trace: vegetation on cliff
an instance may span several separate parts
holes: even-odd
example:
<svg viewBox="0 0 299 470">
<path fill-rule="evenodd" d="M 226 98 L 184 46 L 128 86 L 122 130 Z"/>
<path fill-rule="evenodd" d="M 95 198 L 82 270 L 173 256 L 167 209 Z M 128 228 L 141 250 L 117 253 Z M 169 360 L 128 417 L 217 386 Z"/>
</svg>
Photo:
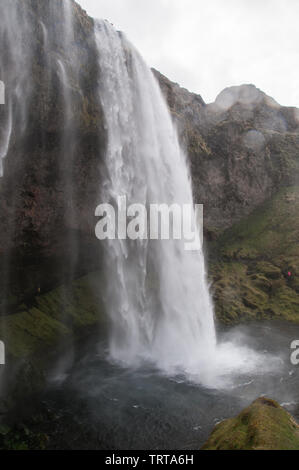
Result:
<svg viewBox="0 0 299 470">
<path fill-rule="evenodd" d="M 281 189 L 275 196 L 255 210 L 250 216 L 226 231 L 210 246 L 210 273 L 217 317 L 224 322 L 237 322 L 254 318 L 259 319 L 279 318 L 291 321 L 299 322 L 299 222 L 298 218 L 299 204 L 299 187 L 295 186 Z"/>
<path fill-rule="evenodd" d="M 19 311 L 7 316 L 5 322 L 5 328 L 1 329 L 1 338 L 5 343 L 8 357 L 24 359 L 32 357 L 50 348 L 55 348 L 60 341 L 66 341 L 80 329 L 104 324 L 104 320 L 101 291 L 98 286 L 102 283 L 100 273 L 95 272 L 74 281 L 68 285 L 63 285 L 49 292 L 37 294 L 29 305 L 24 304 L 19 306 Z"/>
</svg>

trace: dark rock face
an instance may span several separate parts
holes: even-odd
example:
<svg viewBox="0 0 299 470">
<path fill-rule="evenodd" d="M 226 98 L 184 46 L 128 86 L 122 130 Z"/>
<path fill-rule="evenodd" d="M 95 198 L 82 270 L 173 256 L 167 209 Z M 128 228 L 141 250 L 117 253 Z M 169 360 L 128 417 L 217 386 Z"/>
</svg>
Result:
<svg viewBox="0 0 299 470">
<path fill-rule="evenodd" d="M 27 0 L 23 2 L 18 0 L 15 4 L 15 10 L 9 13 L 18 17 L 24 24 L 20 38 L 16 37 L 16 50 L 9 50 L 11 55 L 15 54 L 13 61 L 1 51 L 1 78 L 7 85 L 8 104 L 0 107 L 0 122 L 6 122 L 10 104 L 12 108 L 13 130 L 7 155 L 4 161 L 4 175 L 0 182 L 0 234 L 1 298 L 7 297 L 8 305 L 2 305 L 2 312 L 10 310 L 12 306 L 36 293 L 38 289 L 44 290 L 53 287 L 69 277 L 83 274 L 98 266 L 99 259 L 94 256 L 96 240 L 94 234 L 94 211 L 99 202 L 100 163 L 105 150 L 106 140 L 103 116 L 99 102 L 97 89 L 99 77 L 97 62 L 97 51 L 94 43 L 93 22 L 77 4 L 72 3 L 73 31 L 66 31 L 63 4 L 62 0 Z M 14 86 L 15 75 L 22 72 L 16 68 L 15 62 L 20 52 L 26 59 L 24 78 L 21 99 L 16 97 Z M 10 47 L 9 32 L 4 30 L 0 39 Z M 25 130 L 19 118 L 20 109 L 24 112 Z M 25 88 L 24 83 L 30 80 L 30 86 Z"/>
<path fill-rule="evenodd" d="M 179 126 L 190 161 L 196 203 L 204 203 L 204 219 L 207 232 L 223 230 L 251 213 L 253 209 L 273 195 L 280 187 L 296 184 L 299 165 L 299 111 L 295 108 L 288 108 L 280 106 L 272 99 L 252 85 L 228 88 L 221 92 L 214 103 L 205 105 L 201 97 L 190 93 L 171 82 L 160 74 L 156 74 L 175 120 Z"/>
</svg>

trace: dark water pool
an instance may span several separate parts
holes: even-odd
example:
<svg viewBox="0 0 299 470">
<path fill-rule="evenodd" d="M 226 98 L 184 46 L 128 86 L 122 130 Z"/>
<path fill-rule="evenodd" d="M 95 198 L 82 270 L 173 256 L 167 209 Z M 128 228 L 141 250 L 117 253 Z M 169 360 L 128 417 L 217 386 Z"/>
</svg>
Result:
<svg viewBox="0 0 299 470">
<path fill-rule="evenodd" d="M 49 388 L 44 399 L 47 404 L 61 419 L 60 439 L 62 447 L 77 448 L 120 449 L 193 449 L 200 448 L 217 422 L 233 416 L 259 396 L 264 395 L 277 400 L 299 420 L 299 366 L 292 366 L 290 359 L 290 343 L 299 337 L 299 326 L 277 322 L 253 324 L 235 328 L 228 333 L 222 332 L 220 336 L 233 335 L 241 338 L 248 346 L 265 355 L 265 364 L 252 373 L 235 375 L 227 386 L 221 389 L 210 388 L 188 382 L 184 377 L 166 377 L 154 370 L 147 368 L 136 370 L 124 369 L 106 360 L 105 349 L 101 344 L 87 352 L 68 369 L 60 365 L 51 376 Z M 269 371 L 266 362 L 269 353 L 279 357 L 276 367 Z M 67 425 L 68 421 L 72 422 L 71 426 Z"/>
</svg>

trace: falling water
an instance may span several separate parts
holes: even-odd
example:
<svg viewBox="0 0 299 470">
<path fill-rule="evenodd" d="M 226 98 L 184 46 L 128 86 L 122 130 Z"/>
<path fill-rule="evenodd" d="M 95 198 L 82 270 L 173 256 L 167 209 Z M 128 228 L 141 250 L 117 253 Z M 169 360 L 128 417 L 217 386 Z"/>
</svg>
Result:
<svg viewBox="0 0 299 470">
<path fill-rule="evenodd" d="M 212 307 L 205 274 L 203 252 L 186 252 L 182 241 L 115 240 L 107 242 L 107 273 L 108 281 L 106 302 L 112 325 L 110 348 L 112 358 L 130 364 L 136 364 L 141 359 L 147 359 L 166 371 L 177 372 L 199 367 L 201 361 L 212 354 L 216 344 L 216 339 Z M 123 34 L 118 32 L 107 22 L 97 23 L 96 29 L 101 75 L 99 94 L 105 112 L 108 134 L 108 146 L 106 162 L 108 175 L 103 192 L 104 202 L 115 203 L 118 196 L 126 195 L 128 204 L 141 203 L 148 207 L 149 203 L 186 204 L 193 206 L 191 182 L 185 156 L 179 144 L 177 134 L 158 84 L 151 71 Z"/>
<path fill-rule="evenodd" d="M 24 211 L 22 204 L 23 195 L 32 190 L 32 180 L 29 175 L 33 173 L 31 154 L 38 152 L 41 162 L 45 162 L 49 154 L 49 128 L 52 124 L 54 112 L 59 122 L 57 126 L 57 168 L 53 168 L 57 186 L 61 185 L 65 195 L 61 203 L 65 216 L 62 225 L 74 227 L 73 193 L 75 185 L 73 179 L 73 161 L 76 144 L 77 129 L 74 123 L 74 109 L 78 104 L 74 97 L 82 95 L 79 84 L 78 48 L 74 42 L 73 12 L 76 6 L 71 0 L 46 0 L 40 1 L 0 0 L 2 19 L 0 23 L 0 79 L 5 85 L 5 104 L 0 106 L 0 178 L 0 188 L 9 195 L 9 208 L 1 206 L 1 217 L 7 220 L 6 226 L 2 228 L 7 243 L 2 243 L 0 277 L 0 314 L 3 314 L 3 330 L 11 284 L 15 290 L 18 283 L 18 278 L 13 271 L 9 244 L 13 245 L 20 222 L 20 212 Z M 68 230 L 65 243 L 69 248 L 69 255 L 65 264 L 65 271 L 72 279 L 78 252 L 74 230 Z M 26 225 L 30 227 L 35 223 L 29 220 L 30 216 L 34 219 L 41 208 L 38 202 L 31 214 L 26 213 Z M 45 183 L 45 172 L 36 170 L 35 184 L 43 188 Z M 43 280 L 36 276 L 36 286 L 32 287 L 36 291 Z M 22 265 L 22 257 L 17 261 Z M 38 223 L 42 225 L 41 219 Z"/>
<path fill-rule="evenodd" d="M 26 129 L 28 120 L 28 101 L 30 97 L 32 84 L 31 75 L 31 69 L 32 53 L 30 48 L 23 39 L 30 33 L 30 24 L 27 10 L 25 4 L 20 4 L 12 0 L 1 0 L 0 5 L 2 18 L 0 25 L 0 42 L 3 48 L 0 60 L 0 79 L 4 82 L 6 91 L 6 104 L 1 108 L 0 145 L 0 177 L 3 176 L 3 160 L 7 156 L 13 132 L 21 138 Z"/>
<path fill-rule="evenodd" d="M 0 58 L 0 80 L 4 82 L 6 93 L 6 104 L 0 108 L 0 176 L 3 176 L 3 161 L 8 155 L 11 142 L 13 135 L 20 141 L 25 134 L 30 122 L 30 103 L 34 87 L 34 55 L 37 39 L 34 35 L 36 31 L 33 20 L 29 13 L 28 3 L 14 0 L 0 0 L 0 4 L 2 19 L 0 25 L 0 42 L 2 46 Z M 44 22 L 39 20 L 40 29 L 41 27 L 44 49 L 44 56 L 46 60 L 46 67 L 49 83 L 52 78 L 52 73 L 60 73 L 65 103 L 65 128 L 70 120 L 70 110 L 72 105 L 69 90 L 71 81 L 67 74 L 64 61 L 66 56 L 71 64 L 71 71 L 74 82 L 77 64 L 71 47 L 74 35 L 73 28 L 73 13 L 71 0 L 63 0 L 63 2 L 46 2 L 42 4 L 36 4 L 37 18 L 43 8 L 48 24 L 53 27 L 50 35 Z M 62 29 L 60 33 L 58 25 L 57 30 L 62 42 L 61 55 L 54 52 L 57 39 L 54 25 L 58 24 L 58 18 Z"/>
<path fill-rule="evenodd" d="M 224 342 L 216 340 L 213 308 L 206 278 L 203 250 L 186 252 L 183 240 L 130 240 L 118 239 L 104 241 L 106 249 L 106 306 L 111 322 L 111 329 L 109 350 L 111 359 L 128 366 L 139 366 L 145 362 L 153 365 L 167 374 L 182 374 L 194 381 L 213 387 L 230 387 L 234 377 L 260 370 L 267 371 L 280 368 L 276 358 L 261 355 L 244 346 L 244 338 L 234 336 Z M 180 146 L 176 130 L 158 83 L 140 55 L 121 32 L 117 32 L 109 22 L 97 22 L 95 28 L 100 70 L 99 93 L 101 103 L 105 113 L 108 138 L 105 179 L 102 194 L 102 201 L 116 206 L 119 196 L 127 196 L 127 205 L 138 203 L 148 208 L 150 204 L 185 204 L 194 209 L 191 180 L 185 155 Z"/>
<path fill-rule="evenodd" d="M 110 354 L 112 359 L 130 366 L 148 362 L 167 373 L 184 373 L 202 382 L 216 384 L 215 377 L 225 371 L 249 369 L 257 364 L 255 354 L 238 348 L 233 348 L 231 344 L 217 345 L 212 305 L 206 279 L 203 251 L 185 252 L 184 240 L 119 240 L 102 242 L 106 249 L 106 307 L 111 321 Z M 134 203 L 142 204 L 148 208 L 151 203 L 188 205 L 193 208 L 191 180 L 185 155 L 179 144 L 177 134 L 158 84 L 151 71 L 123 34 L 116 31 L 107 21 L 95 22 L 95 38 L 97 46 L 99 75 L 98 98 L 105 113 L 108 141 L 104 177 L 101 183 L 103 202 L 116 204 L 119 196 L 127 196 L 128 205 Z M 39 77 L 45 91 L 43 98 L 50 105 L 59 96 L 62 106 L 59 134 L 58 178 L 63 182 L 64 206 L 68 228 L 76 229 L 78 216 L 74 210 L 74 159 L 78 152 L 78 123 L 75 116 L 78 103 L 84 99 L 80 83 L 80 46 L 73 23 L 74 4 L 70 0 L 58 1 L 36 2 L 37 16 L 29 15 L 24 1 L 0 0 L 5 20 L 0 23 L 0 42 L 5 45 L 0 57 L 0 78 L 6 85 L 6 104 L 0 111 L 0 163 L 9 156 L 13 141 L 18 143 L 17 163 L 22 161 L 22 136 L 31 135 L 27 127 L 32 126 L 31 111 L 37 109 L 30 104 L 34 99 L 34 82 L 37 70 L 46 69 Z M 1 268 L 3 280 L 3 298 L 7 297 L 10 261 L 9 252 Z M 69 237 L 71 279 L 79 247 L 77 238 Z M 36 30 L 43 48 L 42 68 L 36 62 Z M 50 119 L 45 108 L 41 107 L 41 119 Z M 11 214 L 15 211 L 14 199 L 18 195 L 12 194 Z M 7 236 L 15 230 L 12 222 Z M 17 178 L 24 179 L 21 170 Z"/>
</svg>

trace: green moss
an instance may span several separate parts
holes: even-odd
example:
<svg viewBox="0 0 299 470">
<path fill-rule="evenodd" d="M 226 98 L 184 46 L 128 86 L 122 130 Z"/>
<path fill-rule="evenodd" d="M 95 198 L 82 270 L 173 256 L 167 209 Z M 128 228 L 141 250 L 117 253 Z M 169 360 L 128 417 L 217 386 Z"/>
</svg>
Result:
<svg viewBox="0 0 299 470">
<path fill-rule="evenodd" d="M 0 326 L 0 339 L 5 342 L 7 354 L 15 358 L 28 358 L 57 344 L 61 339 L 70 337 L 81 328 L 104 324 L 104 318 L 100 288 L 101 284 L 101 279 L 98 273 L 93 273 L 73 282 L 68 286 L 62 286 L 54 290 L 36 296 L 32 305 L 27 307 L 23 305 L 22 311 L 3 317 Z"/>
<path fill-rule="evenodd" d="M 299 322 L 299 217 L 299 186 L 283 189 L 269 201 L 256 210 L 247 218 L 222 234 L 211 246 L 210 275 L 215 302 L 215 309 L 218 317 L 222 322 L 230 323 L 251 318 L 261 318 L 280 317 L 290 321 Z M 290 277 L 287 272 L 292 272 Z"/>
<path fill-rule="evenodd" d="M 31 355 L 40 348 L 43 348 L 52 344 L 60 337 L 70 332 L 68 330 L 64 325 L 37 308 L 32 308 L 32 309 L 6 317 L 4 321 L 5 324 L 3 332 L 1 336 L 4 340 L 7 352 L 13 356 L 23 358 Z"/>
<path fill-rule="evenodd" d="M 207 441 L 202 450 L 299 450 L 299 427 L 288 413 L 273 400 L 263 397 L 258 399 L 236 417 L 231 419 L 226 420 L 218 424 Z"/>
</svg>

